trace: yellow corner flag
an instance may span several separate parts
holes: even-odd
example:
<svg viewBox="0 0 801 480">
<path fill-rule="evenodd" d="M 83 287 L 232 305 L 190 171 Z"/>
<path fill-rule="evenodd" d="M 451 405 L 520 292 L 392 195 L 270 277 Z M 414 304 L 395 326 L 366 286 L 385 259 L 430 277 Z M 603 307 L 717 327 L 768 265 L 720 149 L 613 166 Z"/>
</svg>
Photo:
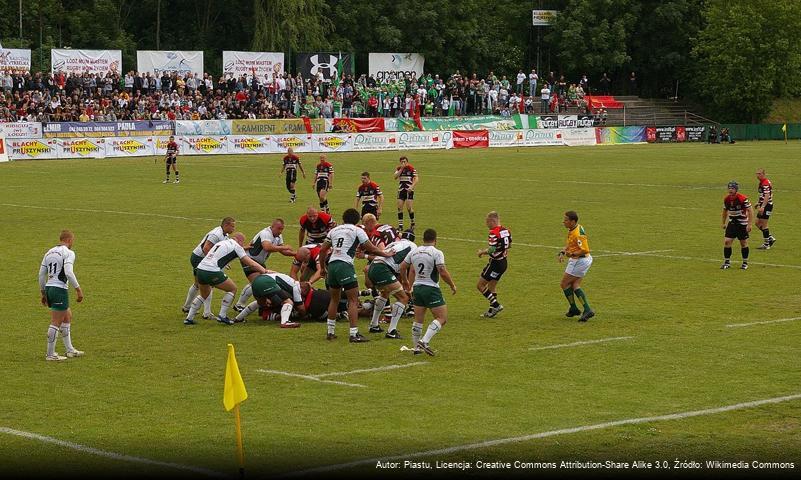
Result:
<svg viewBox="0 0 801 480">
<path fill-rule="evenodd" d="M 239 465 L 240 478 L 244 478 L 244 456 L 239 404 L 248 398 L 248 395 L 237 364 L 234 348 L 232 344 L 228 344 L 228 356 L 226 366 L 224 386 L 224 396 L 223 401 L 225 409 L 228 411 L 234 410 L 235 420 L 237 447 L 237 454 Z"/>
</svg>

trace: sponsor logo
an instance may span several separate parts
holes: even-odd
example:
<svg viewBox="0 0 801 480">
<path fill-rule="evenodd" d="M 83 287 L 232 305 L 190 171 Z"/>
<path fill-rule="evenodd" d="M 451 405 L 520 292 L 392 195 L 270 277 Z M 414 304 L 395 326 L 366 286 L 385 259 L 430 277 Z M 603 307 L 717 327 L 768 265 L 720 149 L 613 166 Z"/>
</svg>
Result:
<svg viewBox="0 0 801 480">
<path fill-rule="evenodd" d="M 540 117 L 540 124 L 541 128 L 557 128 L 558 126 L 558 121 L 557 117 L 553 116 L 542 116 L 544 117 Z"/>
<path fill-rule="evenodd" d="M 65 144 L 64 150 L 70 153 L 74 153 L 83 156 L 89 155 L 95 152 L 100 151 L 100 147 L 88 140 L 84 139 L 74 142 L 69 142 L 66 146 Z"/>
<path fill-rule="evenodd" d="M 541 140 L 550 141 L 554 139 L 559 137 L 559 135 L 555 135 L 555 132 L 542 131 L 530 129 L 526 131 L 525 138 L 526 141 L 534 141 Z"/>
<path fill-rule="evenodd" d="M 240 139 L 234 139 L 234 143 L 235 147 L 241 149 L 245 150 L 256 151 L 265 147 L 264 142 L 254 138 L 244 138 Z"/>
<path fill-rule="evenodd" d="M 134 140 L 125 140 L 120 142 L 115 142 L 113 145 L 113 149 L 116 151 L 120 151 L 132 154 L 139 152 L 139 151 L 147 149 L 147 145 L 138 141 Z"/>
<path fill-rule="evenodd" d="M 306 141 L 297 137 L 292 136 L 290 137 L 282 137 L 274 138 L 275 143 L 279 146 L 283 148 L 294 148 L 301 147 L 306 145 Z"/>
<path fill-rule="evenodd" d="M 490 139 L 496 141 L 505 141 L 509 142 L 516 141 L 521 141 L 525 138 L 523 132 L 519 131 L 490 131 Z"/>
<path fill-rule="evenodd" d="M 337 58 L 327 55 L 328 61 L 321 61 L 321 55 L 315 54 L 308 58 L 311 64 L 310 72 L 312 76 L 317 76 L 318 72 L 327 70 L 327 78 L 334 78 L 337 74 Z"/>
<path fill-rule="evenodd" d="M 192 139 L 188 140 L 190 144 L 193 149 L 202 151 L 208 153 L 222 149 L 223 144 L 213 138 L 208 137 L 204 137 L 196 140 Z"/>
<path fill-rule="evenodd" d="M 400 135 L 399 140 L 399 145 L 403 146 L 407 145 L 422 144 L 428 145 L 434 143 L 438 141 L 438 136 L 433 136 L 429 134 L 419 133 L 411 133 L 405 132 Z"/>
<path fill-rule="evenodd" d="M 371 136 L 360 134 L 355 137 L 355 145 L 381 145 L 394 144 L 396 140 L 394 136 L 377 135 Z"/>
<path fill-rule="evenodd" d="M 318 143 L 330 149 L 334 149 L 335 150 L 343 146 L 347 142 L 340 137 L 332 136 L 326 136 L 319 138 Z"/>
</svg>

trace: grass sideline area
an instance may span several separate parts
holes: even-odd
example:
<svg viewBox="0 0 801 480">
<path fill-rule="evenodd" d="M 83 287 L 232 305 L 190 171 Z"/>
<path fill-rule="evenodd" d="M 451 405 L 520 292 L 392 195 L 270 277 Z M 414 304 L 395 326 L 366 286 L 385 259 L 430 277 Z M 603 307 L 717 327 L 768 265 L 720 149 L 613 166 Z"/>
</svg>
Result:
<svg viewBox="0 0 801 480">
<path fill-rule="evenodd" d="M 299 180 L 298 203 L 289 205 L 278 155 L 179 157 L 181 183 L 163 185 L 164 161 L 154 158 L 15 162 L 0 166 L 0 205 L 6 233 L 2 248 L 5 285 L 0 291 L 4 346 L 0 353 L 0 428 L 29 432 L 104 451 L 236 475 L 233 418 L 221 405 L 227 343 L 233 343 L 250 398 L 241 405 L 248 476 L 282 473 L 376 458 L 385 458 L 623 420 L 697 411 L 800 394 L 801 319 L 737 327 L 728 325 L 801 317 L 801 271 L 799 213 L 801 209 L 801 142 L 741 142 L 734 145 L 691 144 L 428 151 L 406 153 L 421 176 L 415 197 L 418 232 L 433 226 L 459 292 L 452 297 L 443 285 L 450 321 L 434 339 L 435 358 L 398 351 L 402 343 L 367 333 L 367 320 L 360 321 L 360 331 L 373 341 L 359 345 L 347 343 L 347 324 L 338 322 L 338 341 L 325 342 L 325 323 L 305 323 L 300 329 L 286 330 L 252 316 L 246 324 L 227 327 L 208 319 L 186 328 L 180 308 L 191 280 L 189 254 L 205 233 L 230 214 L 248 239 L 277 216 L 286 219 L 285 242 L 297 243 L 297 218 L 316 200 L 310 176 Z M 766 470 L 762 473 L 796 473 L 801 466 L 801 399 L 682 418 L 590 429 L 408 459 L 474 463 L 467 474 L 565 474 L 565 470 L 478 470 L 475 461 L 727 461 L 794 462 L 795 470 Z M 39 302 L 36 273 L 43 254 L 56 243 L 62 227 L 75 231 L 76 273 L 87 297 L 80 305 L 73 300 L 73 343 L 87 355 L 58 364 L 44 361 L 48 312 Z M 204 475 L 174 467 L 113 458 L 0 431 L 0 472 L 31 475 L 41 471 L 54 478 L 94 470 L 120 475 Z M 778 241 L 771 251 L 757 250 L 762 234 L 752 231 L 750 270 L 740 271 L 736 244 L 731 271 L 718 270 L 722 255 L 721 207 L 728 180 L 737 180 L 752 201 L 757 201 L 755 170 L 764 166 L 774 185 L 776 206 L 770 229 Z M 568 306 L 558 284 L 564 268 L 555 258 L 567 235 L 561 218 L 565 209 L 577 210 L 596 258 L 582 286 L 598 315 L 584 325 L 563 316 Z M 386 194 L 384 221 L 395 224 L 393 172 L 398 152 L 330 154 L 336 177 L 329 199 L 336 218 L 353 203 L 360 172 L 367 169 Z M 514 237 L 508 269 L 497 290 L 505 310 L 495 319 L 480 318 L 488 303 L 474 288 L 486 260 L 475 255 L 486 243 L 485 214 L 496 209 Z M 314 375 L 413 363 L 427 362 L 406 368 L 335 376 L 330 379 L 365 385 L 365 389 L 258 372 L 263 369 Z M 348 471 L 361 475 L 462 474 L 461 470 L 379 470 L 371 463 Z M 288 273 L 290 259 L 273 254 L 267 267 Z M 242 290 L 246 281 L 236 261 L 229 273 Z M 300 154 L 308 175 L 317 160 L 316 154 Z M 408 340 L 412 323 L 403 318 L 399 331 Z M 556 349 L 552 346 L 629 337 Z M 214 293 L 214 312 L 223 295 Z"/>
</svg>

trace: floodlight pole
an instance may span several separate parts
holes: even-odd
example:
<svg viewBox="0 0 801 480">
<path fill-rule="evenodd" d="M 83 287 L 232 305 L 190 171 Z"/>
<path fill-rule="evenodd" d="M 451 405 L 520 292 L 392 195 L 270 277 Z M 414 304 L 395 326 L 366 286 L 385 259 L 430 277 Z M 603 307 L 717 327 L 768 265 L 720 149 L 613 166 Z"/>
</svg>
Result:
<svg viewBox="0 0 801 480">
<path fill-rule="evenodd" d="M 21 41 L 23 37 L 23 33 L 22 6 L 22 0 L 19 0 L 19 38 Z"/>
</svg>

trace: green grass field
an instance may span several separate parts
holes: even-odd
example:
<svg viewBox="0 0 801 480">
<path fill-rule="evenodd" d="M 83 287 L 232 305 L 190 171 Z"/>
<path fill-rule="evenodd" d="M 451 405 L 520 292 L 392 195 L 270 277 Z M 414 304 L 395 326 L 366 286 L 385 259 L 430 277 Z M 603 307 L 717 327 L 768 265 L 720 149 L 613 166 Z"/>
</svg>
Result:
<svg viewBox="0 0 801 480">
<path fill-rule="evenodd" d="M 249 323 L 227 327 L 210 320 L 185 328 L 180 308 L 191 280 L 189 252 L 223 216 L 232 215 L 248 239 L 277 216 L 290 220 L 283 237 L 293 245 L 297 240 L 296 220 L 315 199 L 310 180 L 301 181 L 298 204 L 288 204 L 278 156 L 181 157 L 181 184 L 162 185 L 163 163 L 152 158 L 16 162 L 0 166 L 0 208 L 4 225 L 0 303 L 3 347 L 0 351 L 0 471 L 21 474 L 43 471 L 53 477 L 98 470 L 124 475 L 201 475 L 178 468 L 110 457 L 10 433 L 14 429 L 119 454 L 236 474 L 233 416 L 222 408 L 226 344 L 233 342 L 250 398 L 241 406 L 248 471 L 282 473 L 372 459 L 351 468 L 353 473 L 376 474 L 375 459 L 394 457 L 419 461 L 670 461 L 783 461 L 801 464 L 801 320 L 733 327 L 727 325 L 801 317 L 801 232 L 798 213 L 801 209 L 801 143 L 699 144 L 410 152 L 409 157 L 421 176 L 416 199 L 418 229 L 436 228 L 459 293 L 447 297 L 450 321 L 431 343 L 439 354 L 423 358 L 399 351 L 400 343 L 374 334 L 369 344 L 349 345 L 341 321 L 338 341 L 326 343 L 324 323 L 309 323 L 294 331 L 252 317 Z M 75 230 L 76 273 L 87 296 L 82 304 L 74 303 L 73 341 L 87 356 L 57 364 L 44 361 L 49 312 L 40 305 L 36 277 L 42 254 L 56 243 L 62 227 Z M 775 187 L 776 207 L 770 228 L 778 240 L 774 249 L 760 252 L 761 233 L 752 231 L 751 269 L 739 271 L 739 248 L 735 248 L 733 270 L 718 270 L 722 254 L 721 207 L 728 180 L 737 179 L 748 196 L 756 200 L 755 168 L 765 166 Z M 596 258 L 583 286 L 598 316 L 584 325 L 563 316 L 568 306 L 558 285 L 563 269 L 554 256 L 564 242 L 563 211 L 577 209 Z M 337 173 L 330 201 L 337 218 L 352 205 L 361 170 L 369 170 L 388 196 L 385 220 L 394 222 L 394 170 L 398 153 L 331 154 Z M 514 237 L 509 269 L 497 289 L 505 311 L 495 319 L 479 318 L 487 303 L 474 286 L 486 261 L 475 256 L 486 240 L 485 213 L 496 209 Z M 361 388 L 258 372 L 260 368 L 312 375 L 412 363 L 427 363 L 406 368 L 329 377 Z M 288 273 L 289 258 L 272 256 L 269 267 Z M 705 410 L 795 395 L 782 401 L 711 411 Z M 534 348 L 617 338 L 627 338 L 560 348 Z M 237 265 L 230 274 L 242 289 L 246 282 Z M 509 438 L 508 442 L 461 449 L 464 445 Z M 313 169 L 315 155 L 301 155 L 307 171 Z M 400 332 L 408 339 L 411 321 L 403 319 Z M 630 422 L 593 429 L 580 428 L 618 421 Z M 688 412 L 675 418 L 631 421 Z M 529 439 L 514 438 L 574 428 Z M 505 473 L 539 474 L 547 471 L 519 470 Z M 475 469 L 467 474 L 504 472 Z M 398 469 L 398 475 L 422 472 Z"/>
</svg>

